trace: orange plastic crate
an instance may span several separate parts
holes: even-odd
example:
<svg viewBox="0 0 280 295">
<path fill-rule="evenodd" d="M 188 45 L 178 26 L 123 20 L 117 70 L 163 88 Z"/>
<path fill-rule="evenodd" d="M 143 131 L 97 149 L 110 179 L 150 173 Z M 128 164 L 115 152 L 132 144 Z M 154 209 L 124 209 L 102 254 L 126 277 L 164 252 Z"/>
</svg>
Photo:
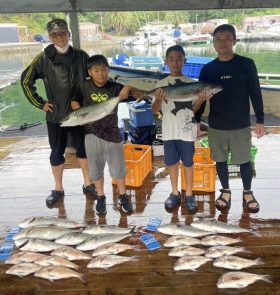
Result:
<svg viewBox="0 0 280 295">
<path fill-rule="evenodd" d="M 216 165 L 214 164 L 199 164 L 195 163 L 193 167 L 193 184 L 192 189 L 193 191 L 206 192 L 213 192 L 215 191 L 216 181 Z M 181 188 L 182 190 L 186 190 L 186 184 L 184 174 L 184 167 L 185 166 L 181 165 Z"/>
<path fill-rule="evenodd" d="M 205 164 L 212 164 L 214 163 L 212 159 L 211 160 L 211 156 L 210 152 L 211 152 L 209 147 L 197 147 L 196 146 L 195 151 L 193 158 L 194 163 Z"/>
<path fill-rule="evenodd" d="M 143 184 L 144 180 L 149 173 L 152 169 L 152 151 L 151 146 L 147 145 L 131 144 L 125 144 L 124 147 L 125 157 L 127 170 L 127 174 L 125 178 L 125 185 L 133 187 L 139 187 Z M 116 185 L 116 180 L 112 178 L 112 184 Z"/>
</svg>

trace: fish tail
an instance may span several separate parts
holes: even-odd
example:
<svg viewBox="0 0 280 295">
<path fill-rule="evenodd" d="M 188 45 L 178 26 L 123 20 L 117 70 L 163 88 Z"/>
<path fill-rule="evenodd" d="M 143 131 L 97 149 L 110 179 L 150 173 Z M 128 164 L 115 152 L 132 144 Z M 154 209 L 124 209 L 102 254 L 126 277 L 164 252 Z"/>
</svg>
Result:
<svg viewBox="0 0 280 295">
<path fill-rule="evenodd" d="M 139 245 L 133 245 L 131 246 L 133 250 L 138 252 L 141 251 L 141 246 Z"/>
<path fill-rule="evenodd" d="M 85 274 L 78 274 L 78 278 L 80 279 L 83 284 L 87 284 L 87 278 Z"/>
<path fill-rule="evenodd" d="M 261 258 L 257 258 L 255 259 L 256 265 L 260 265 L 264 264 L 264 263 Z"/>
<path fill-rule="evenodd" d="M 130 257 L 129 261 L 139 261 L 139 257 L 137 256 L 134 256 Z"/>
<path fill-rule="evenodd" d="M 266 282 L 269 283 L 273 283 L 270 276 L 268 275 L 261 275 L 261 279 Z"/>
</svg>

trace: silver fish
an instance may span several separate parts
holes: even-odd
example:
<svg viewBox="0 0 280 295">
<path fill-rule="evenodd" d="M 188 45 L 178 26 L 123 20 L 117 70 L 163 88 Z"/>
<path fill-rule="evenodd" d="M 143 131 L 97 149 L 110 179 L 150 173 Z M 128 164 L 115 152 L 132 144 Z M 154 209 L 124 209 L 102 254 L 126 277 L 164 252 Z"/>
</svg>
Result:
<svg viewBox="0 0 280 295">
<path fill-rule="evenodd" d="M 223 246 L 214 246 L 212 247 L 211 247 L 205 251 L 205 256 L 211 258 L 217 258 L 226 255 L 232 255 L 239 252 L 250 252 L 243 247 L 239 247 Z"/>
<path fill-rule="evenodd" d="M 174 266 L 174 270 L 176 271 L 181 270 L 189 270 L 196 271 L 197 268 L 206 263 L 210 261 L 212 261 L 212 259 L 206 257 L 200 256 L 183 256 L 177 260 Z"/>
<path fill-rule="evenodd" d="M 159 232 L 169 235 L 178 235 L 194 237 L 199 237 L 209 235 L 213 233 L 205 231 L 189 226 L 173 224 L 167 224 L 165 225 L 161 225 L 158 229 Z"/>
<path fill-rule="evenodd" d="M 91 235 L 110 234 L 126 234 L 131 233 L 134 229 L 136 227 L 130 228 L 124 228 L 113 225 L 92 225 L 88 227 L 86 227 L 83 231 L 83 233 L 91 234 Z"/>
<path fill-rule="evenodd" d="M 214 219 L 208 220 L 200 219 L 202 220 L 193 221 L 191 225 L 191 226 L 202 230 L 214 232 L 212 233 L 237 233 L 250 232 L 250 230 L 246 229 L 236 226 L 226 223 L 220 222 Z"/>
<path fill-rule="evenodd" d="M 61 247 L 61 244 L 57 244 L 57 243 L 45 240 L 33 239 L 31 239 L 26 242 L 27 243 L 22 244 L 19 248 L 21 251 L 40 252 L 48 252 L 58 248 Z"/>
<path fill-rule="evenodd" d="M 130 257 L 114 255 L 102 255 L 94 258 L 88 263 L 87 267 L 90 268 L 102 268 L 106 269 L 111 267 L 115 265 L 130 261 L 137 261 L 139 260 L 135 257 L 134 256 Z"/>
<path fill-rule="evenodd" d="M 140 248 L 139 246 L 135 245 L 136 246 L 126 244 L 116 243 L 109 243 L 96 248 L 92 254 L 92 256 L 96 256 L 112 254 L 116 254 L 129 250 L 134 250 L 138 251 Z"/>
<path fill-rule="evenodd" d="M 55 240 L 55 242 L 60 244 L 67 245 L 72 246 L 70 245 L 75 245 L 79 244 L 92 237 L 91 235 L 83 233 L 77 232 L 69 232 L 71 233 L 67 233 L 64 235 Z"/>
<path fill-rule="evenodd" d="M 36 264 L 32 263 L 27 263 L 27 262 L 25 263 L 21 263 L 13 265 L 13 266 L 6 271 L 6 274 L 17 275 L 15 276 L 23 277 L 28 275 L 32 273 L 34 273 L 42 268 L 42 267 Z"/>
<path fill-rule="evenodd" d="M 167 95 L 167 99 L 176 100 L 180 100 L 183 98 L 187 98 L 195 96 L 202 90 L 206 90 L 210 94 L 215 94 L 221 91 L 222 89 L 221 85 L 217 85 L 212 83 L 198 82 L 193 82 L 187 83 L 181 82 L 180 84 L 172 85 L 165 86 L 161 87 Z M 127 85 L 137 89 L 141 91 L 146 92 L 145 95 L 153 94 L 157 88 L 156 87 L 157 79 L 150 78 L 146 77 L 141 78 L 119 77 L 117 80 L 117 82 L 123 85 Z"/>
<path fill-rule="evenodd" d="M 198 248 L 190 246 L 177 246 L 169 251 L 168 255 L 171 256 L 180 257 L 188 255 L 189 256 L 195 256 L 204 255 L 206 250 Z"/>
<path fill-rule="evenodd" d="M 51 252 L 51 255 L 59 256 L 66 259 L 71 261 L 76 260 L 84 260 L 93 258 L 88 254 L 76 249 L 67 246 L 63 246 L 61 247 L 60 247 Z"/>
<path fill-rule="evenodd" d="M 57 256 L 46 256 L 43 258 L 41 258 L 34 261 L 34 263 L 44 267 L 49 266 L 62 266 L 75 269 L 77 270 L 81 268 L 77 265 L 61 257 Z"/>
<path fill-rule="evenodd" d="M 239 238 L 232 238 L 223 236 L 215 235 L 212 235 L 204 237 L 201 240 L 201 244 L 205 246 L 212 246 L 225 245 L 229 245 L 241 242 L 241 239 Z"/>
<path fill-rule="evenodd" d="M 200 244 L 200 240 L 198 239 L 186 236 L 172 236 L 168 238 L 163 245 L 165 246 L 163 247 L 170 247 L 185 246 L 189 246 L 196 245 Z"/>
<path fill-rule="evenodd" d="M 9 257 L 5 262 L 7 264 L 16 264 L 26 262 L 33 262 L 38 259 L 41 259 L 47 256 L 45 255 L 40 253 L 32 252 L 18 252 Z"/>
<path fill-rule="evenodd" d="M 68 114 L 61 122 L 61 127 L 70 127 L 74 126 L 83 125 L 97 121 L 103 118 L 113 112 L 119 102 L 119 97 L 114 97 L 102 103 L 98 103 L 93 105 L 86 106 L 76 110 Z"/>
<path fill-rule="evenodd" d="M 266 275 L 262 275 L 244 272 L 227 272 L 220 277 L 217 283 L 217 287 L 220 288 L 238 288 L 236 289 L 244 288 L 258 280 L 262 280 L 268 283 L 272 283 L 270 276 Z"/>
<path fill-rule="evenodd" d="M 217 267 L 225 268 L 233 270 L 240 270 L 244 268 L 247 268 L 252 266 L 264 264 L 260 258 L 258 258 L 254 260 L 247 259 L 236 256 L 223 256 L 218 258 L 214 261 L 213 265 Z"/>
<path fill-rule="evenodd" d="M 24 229 L 20 232 L 16 234 L 13 238 L 14 241 L 20 239 L 24 238 L 31 239 L 53 240 L 54 240 L 66 234 L 67 233 L 72 231 L 71 229 L 53 226 L 35 226 L 33 227 L 28 227 Z"/>
<path fill-rule="evenodd" d="M 20 222 L 19 227 L 24 228 L 35 226 L 43 226 L 54 225 L 58 227 L 69 228 L 80 228 L 85 226 L 84 224 L 73 221 L 66 219 L 61 219 L 53 217 L 30 217 Z"/>
<path fill-rule="evenodd" d="M 96 248 L 105 244 L 116 242 L 118 242 L 132 235 L 130 234 L 110 234 L 112 235 L 98 236 L 91 238 L 76 246 L 76 249 L 83 251 L 87 251 L 96 249 Z"/>
<path fill-rule="evenodd" d="M 14 243 L 17 248 L 21 247 L 22 245 L 27 243 L 28 241 L 28 239 L 17 239 L 19 240 L 15 240 Z"/>
<path fill-rule="evenodd" d="M 37 277 L 44 278 L 49 280 L 52 281 L 66 278 L 75 277 L 79 279 L 84 283 L 86 283 L 87 282 L 86 277 L 85 275 L 77 272 L 65 267 L 61 266 L 48 266 L 50 267 L 45 267 L 38 271 L 34 274 Z"/>
</svg>

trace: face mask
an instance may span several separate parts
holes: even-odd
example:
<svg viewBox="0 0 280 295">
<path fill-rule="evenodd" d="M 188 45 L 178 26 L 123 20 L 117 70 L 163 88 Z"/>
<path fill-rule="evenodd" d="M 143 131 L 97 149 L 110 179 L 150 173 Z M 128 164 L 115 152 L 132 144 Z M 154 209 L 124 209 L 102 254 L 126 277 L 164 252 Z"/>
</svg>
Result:
<svg viewBox="0 0 280 295">
<path fill-rule="evenodd" d="M 63 54 L 67 52 L 70 46 L 70 44 L 68 43 L 63 47 L 62 48 L 57 46 L 58 45 L 54 45 L 56 49 L 58 52 Z"/>
</svg>

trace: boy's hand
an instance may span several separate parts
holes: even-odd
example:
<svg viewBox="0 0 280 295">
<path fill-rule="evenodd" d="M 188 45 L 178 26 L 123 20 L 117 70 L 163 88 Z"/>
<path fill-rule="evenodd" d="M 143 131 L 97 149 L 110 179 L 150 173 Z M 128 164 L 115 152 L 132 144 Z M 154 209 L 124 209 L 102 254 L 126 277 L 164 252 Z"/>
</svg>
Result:
<svg viewBox="0 0 280 295">
<path fill-rule="evenodd" d="M 76 110 L 80 108 L 81 106 L 79 102 L 75 101 L 71 101 L 71 106 L 72 110 Z"/>
<path fill-rule="evenodd" d="M 157 101 L 162 102 L 164 99 L 165 103 L 167 101 L 165 92 L 164 91 L 162 88 L 158 88 L 155 93 L 155 97 Z"/>
<path fill-rule="evenodd" d="M 131 87 L 130 87 L 126 85 L 126 86 L 123 87 L 120 92 L 119 95 L 120 100 L 127 99 L 131 90 Z"/>
<path fill-rule="evenodd" d="M 49 103 L 50 102 L 46 102 L 43 107 L 43 110 L 46 112 L 53 112 L 53 104 Z"/>
</svg>

